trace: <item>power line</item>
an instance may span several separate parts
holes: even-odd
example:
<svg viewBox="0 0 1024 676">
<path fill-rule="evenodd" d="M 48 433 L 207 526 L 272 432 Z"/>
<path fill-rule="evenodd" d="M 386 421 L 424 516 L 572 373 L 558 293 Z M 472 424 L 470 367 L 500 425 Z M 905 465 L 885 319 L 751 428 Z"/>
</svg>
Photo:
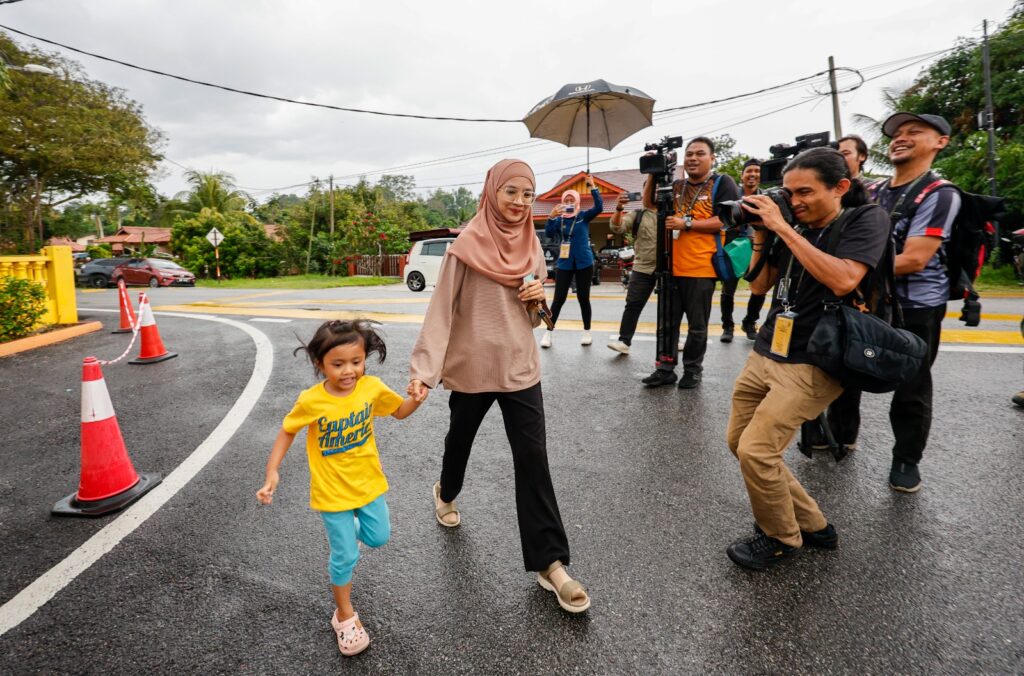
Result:
<svg viewBox="0 0 1024 676">
<path fill-rule="evenodd" d="M 198 80 L 141 66 L 98 54 L 34 35 L 0 24 L 0 28 L 29 38 L 74 52 L 121 65 L 130 68 L 198 85 L 244 95 L 312 107 L 341 111 L 391 117 L 445 121 L 503 123 L 522 123 L 519 119 L 467 118 L 461 117 L 437 116 L 403 113 L 397 113 L 347 107 L 297 100 L 285 97 L 255 92 Z M 1 3 L 21 0 L 0 0 Z"/>
</svg>

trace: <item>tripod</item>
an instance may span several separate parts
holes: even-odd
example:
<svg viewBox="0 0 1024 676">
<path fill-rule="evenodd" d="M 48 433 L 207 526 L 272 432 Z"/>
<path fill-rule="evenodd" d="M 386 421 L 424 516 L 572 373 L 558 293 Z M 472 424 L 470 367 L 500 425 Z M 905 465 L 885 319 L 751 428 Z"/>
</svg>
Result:
<svg viewBox="0 0 1024 676">
<path fill-rule="evenodd" d="M 657 211 L 656 288 L 658 296 L 657 307 L 656 340 L 656 365 L 671 364 L 674 369 L 677 359 L 677 346 L 672 339 L 672 297 L 675 292 L 672 273 L 673 240 L 666 226 L 666 219 L 675 212 L 675 203 L 673 181 L 673 173 L 659 176 L 656 186 L 655 200 Z"/>
</svg>

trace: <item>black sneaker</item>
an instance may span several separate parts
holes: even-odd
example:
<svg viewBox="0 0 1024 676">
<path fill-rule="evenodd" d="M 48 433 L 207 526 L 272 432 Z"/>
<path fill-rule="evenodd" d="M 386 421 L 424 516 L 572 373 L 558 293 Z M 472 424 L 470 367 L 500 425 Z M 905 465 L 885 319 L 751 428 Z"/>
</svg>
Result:
<svg viewBox="0 0 1024 676">
<path fill-rule="evenodd" d="M 897 491 L 909 493 L 915 493 L 921 488 L 921 479 L 917 464 L 902 462 L 894 460 L 891 469 L 889 477 L 889 484 L 891 488 Z"/>
<path fill-rule="evenodd" d="M 678 387 L 680 389 L 694 389 L 701 383 L 701 374 L 684 373 L 683 378 L 679 380 Z"/>
<path fill-rule="evenodd" d="M 725 343 L 732 343 L 734 336 L 734 331 L 733 327 L 723 327 L 723 332 L 720 338 L 720 342 Z"/>
<path fill-rule="evenodd" d="M 1011 399 L 1012 403 L 1019 407 L 1024 408 L 1024 390 L 1014 395 Z"/>
<path fill-rule="evenodd" d="M 748 340 L 755 341 L 757 337 L 757 327 L 756 323 L 750 324 L 744 322 L 742 326 L 744 332 Z"/>
<path fill-rule="evenodd" d="M 830 550 L 835 550 L 838 546 L 838 535 L 836 530 L 833 525 L 827 524 L 825 528 L 821 530 L 813 532 L 805 531 L 801 529 L 801 535 L 804 546 Z M 755 521 L 754 528 L 755 532 L 763 535 L 763 531 Z"/>
<path fill-rule="evenodd" d="M 750 538 L 733 543 L 727 549 L 727 554 L 730 559 L 739 566 L 758 571 L 763 571 L 791 557 L 797 552 L 797 548 L 789 546 L 775 539 L 761 533 Z"/>
<path fill-rule="evenodd" d="M 658 387 L 675 383 L 678 377 L 674 371 L 669 371 L 657 369 L 650 375 L 642 379 L 641 382 L 650 388 Z"/>
</svg>

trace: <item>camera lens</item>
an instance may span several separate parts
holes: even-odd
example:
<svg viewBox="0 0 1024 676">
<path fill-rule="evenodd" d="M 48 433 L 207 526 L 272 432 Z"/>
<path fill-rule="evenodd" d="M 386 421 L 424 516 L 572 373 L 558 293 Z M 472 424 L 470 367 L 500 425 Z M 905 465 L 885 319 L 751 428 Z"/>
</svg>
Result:
<svg viewBox="0 0 1024 676">
<path fill-rule="evenodd" d="M 728 227 L 732 227 L 745 224 L 750 215 L 742 206 L 742 200 L 730 200 L 728 201 L 723 201 L 719 204 L 717 214 L 721 221 Z"/>
</svg>

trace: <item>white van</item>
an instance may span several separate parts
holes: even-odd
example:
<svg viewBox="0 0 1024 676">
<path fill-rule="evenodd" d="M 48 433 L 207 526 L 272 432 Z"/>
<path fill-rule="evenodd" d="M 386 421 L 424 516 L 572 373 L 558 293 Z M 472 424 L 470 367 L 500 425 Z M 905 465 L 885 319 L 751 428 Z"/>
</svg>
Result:
<svg viewBox="0 0 1024 676">
<path fill-rule="evenodd" d="M 435 285 L 442 259 L 447 249 L 455 240 L 454 238 L 439 238 L 416 241 L 408 255 L 404 274 L 405 282 L 409 289 L 415 292 L 423 291 L 426 287 Z"/>
</svg>

